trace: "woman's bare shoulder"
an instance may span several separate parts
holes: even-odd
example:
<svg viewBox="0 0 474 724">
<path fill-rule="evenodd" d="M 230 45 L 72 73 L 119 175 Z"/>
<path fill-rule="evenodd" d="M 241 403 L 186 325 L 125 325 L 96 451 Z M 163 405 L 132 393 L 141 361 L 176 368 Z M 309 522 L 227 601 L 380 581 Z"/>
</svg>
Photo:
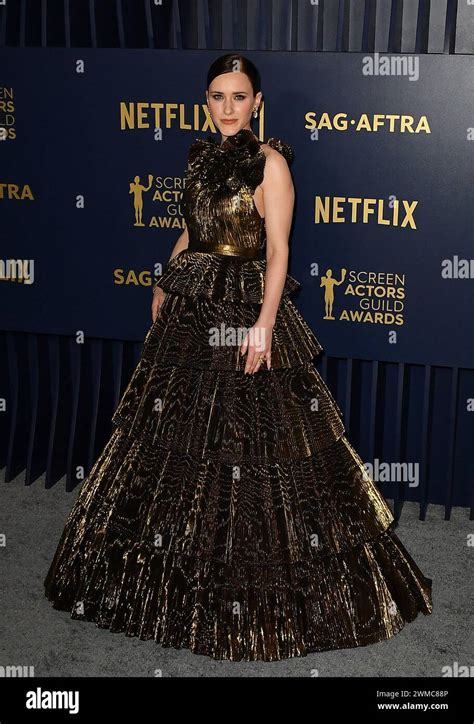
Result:
<svg viewBox="0 0 474 724">
<path fill-rule="evenodd" d="M 294 158 L 294 152 L 291 146 L 283 140 L 279 138 L 272 137 L 267 140 L 267 143 L 261 143 L 261 147 L 265 154 L 266 159 L 270 159 L 284 158 L 289 166 L 290 166 Z M 279 161 L 275 161 L 274 163 L 279 163 Z"/>
</svg>

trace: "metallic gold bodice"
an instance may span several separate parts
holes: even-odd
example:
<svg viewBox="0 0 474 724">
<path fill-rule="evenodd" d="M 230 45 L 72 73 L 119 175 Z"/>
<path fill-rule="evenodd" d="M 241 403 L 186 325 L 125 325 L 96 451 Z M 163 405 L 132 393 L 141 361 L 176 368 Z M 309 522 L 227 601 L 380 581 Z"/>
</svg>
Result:
<svg viewBox="0 0 474 724">
<path fill-rule="evenodd" d="M 250 129 L 241 129 L 238 133 L 227 138 L 221 146 L 211 135 L 204 139 L 198 139 L 191 145 L 183 198 L 184 216 L 189 234 L 188 250 L 254 259 L 264 258 L 266 237 L 264 218 L 260 216 L 253 198 L 257 186 L 262 182 L 266 157 L 260 142 Z M 278 139 L 270 138 L 267 143 L 281 152 L 290 163 L 293 155 L 291 148 Z"/>
</svg>

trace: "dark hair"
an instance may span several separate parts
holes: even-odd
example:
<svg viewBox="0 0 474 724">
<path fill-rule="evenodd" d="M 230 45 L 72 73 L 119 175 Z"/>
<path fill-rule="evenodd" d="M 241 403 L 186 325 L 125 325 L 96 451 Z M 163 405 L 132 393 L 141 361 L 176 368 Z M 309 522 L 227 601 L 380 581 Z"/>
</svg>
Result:
<svg viewBox="0 0 474 724">
<path fill-rule="evenodd" d="M 239 71 L 246 74 L 249 78 L 255 96 L 261 89 L 261 80 L 259 71 L 252 61 L 245 57 L 239 54 L 226 54 L 216 59 L 209 68 L 207 76 L 207 90 L 214 79 L 221 74 Z"/>
</svg>

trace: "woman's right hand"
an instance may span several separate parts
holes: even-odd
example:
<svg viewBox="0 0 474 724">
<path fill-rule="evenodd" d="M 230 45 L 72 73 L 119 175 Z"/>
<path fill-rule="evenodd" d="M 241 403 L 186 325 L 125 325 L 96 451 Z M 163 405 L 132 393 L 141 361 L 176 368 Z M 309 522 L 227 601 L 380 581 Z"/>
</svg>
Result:
<svg viewBox="0 0 474 724">
<path fill-rule="evenodd" d="M 153 297 L 151 309 L 152 318 L 153 324 L 159 315 L 162 304 L 166 296 L 166 292 L 159 287 L 155 287 Z"/>
</svg>

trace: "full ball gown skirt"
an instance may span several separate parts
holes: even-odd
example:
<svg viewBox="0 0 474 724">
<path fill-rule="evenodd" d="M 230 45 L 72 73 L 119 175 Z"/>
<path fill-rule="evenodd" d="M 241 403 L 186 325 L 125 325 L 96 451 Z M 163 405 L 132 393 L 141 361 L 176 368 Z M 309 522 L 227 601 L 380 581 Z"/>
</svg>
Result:
<svg viewBox="0 0 474 724">
<path fill-rule="evenodd" d="M 160 313 L 146 335 L 142 355 L 112 419 L 114 427 L 109 440 L 85 481 L 71 510 L 44 583 L 46 595 L 55 608 L 69 611 L 71 618 L 95 622 L 98 627 L 219 659 L 274 661 L 318 651 L 362 646 L 391 638 L 420 612 L 432 612 L 431 579 L 425 577 L 390 527 L 395 518 L 346 435 L 340 409 L 312 361 L 323 348 L 289 297 L 301 284 L 287 274 L 272 336 L 272 368 L 262 367 L 253 375 L 244 374 L 246 359 L 238 354 L 242 339 L 222 338 L 222 330 L 248 330 L 257 320 L 264 290 L 266 260 L 247 251 L 262 234 L 246 233 L 259 222 L 250 195 L 261 177 L 265 158 L 259 142 L 242 130 L 219 147 L 212 138 L 198 139 L 191 149 L 185 196 L 185 216 L 190 234 L 190 246 L 169 261 L 158 283 L 167 293 Z M 215 224 L 228 214 L 238 213 L 239 243 L 231 250 L 216 245 L 211 222 L 215 212 Z M 275 138 L 266 142 L 292 162 L 292 148 Z M 211 251 L 203 251 L 203 225 L 209 235 Z M 216 184 L 207 182 L 203 169 L 213 168 Z M 221 334 L 218 344 L 210 344 L 210 329 Z M 237 193 L 243 203 L 237 208 L 227 202 Z"/>
</svg>

